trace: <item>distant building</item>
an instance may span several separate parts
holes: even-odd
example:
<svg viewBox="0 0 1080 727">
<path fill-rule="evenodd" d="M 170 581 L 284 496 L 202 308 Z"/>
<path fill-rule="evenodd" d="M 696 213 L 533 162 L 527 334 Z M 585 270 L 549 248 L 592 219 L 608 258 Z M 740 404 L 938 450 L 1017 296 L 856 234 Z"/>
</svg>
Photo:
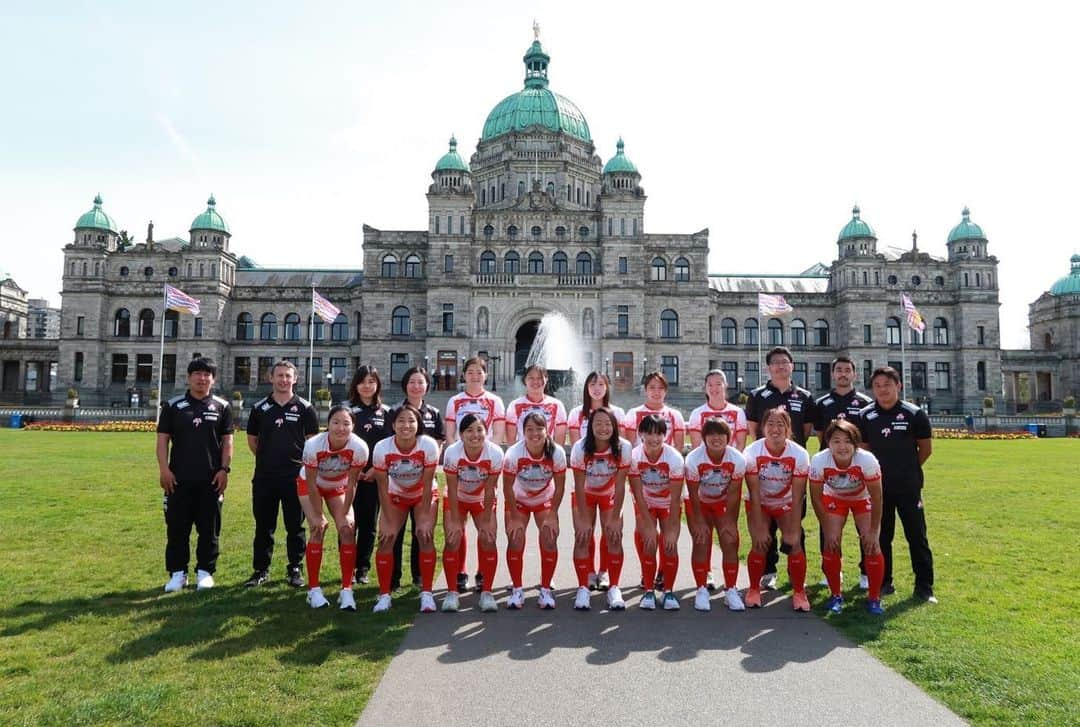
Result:
<svg viewBox="0 0 1080 727">
<path fill-rule="evenodd" d="M 60 335 L 60 327 L 61 309 L 49 307 L 49 302 L 45 299 L 28 299 L 29 337 L 40 339 L 58 339 Z"/>
</svg>

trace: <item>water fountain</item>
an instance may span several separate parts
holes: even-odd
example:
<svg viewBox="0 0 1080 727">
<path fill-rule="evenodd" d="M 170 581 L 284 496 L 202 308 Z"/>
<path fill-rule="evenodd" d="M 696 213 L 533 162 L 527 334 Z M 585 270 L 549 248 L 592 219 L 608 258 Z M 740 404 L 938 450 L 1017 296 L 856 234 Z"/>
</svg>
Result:
<svg viewBox="0 0 1080 727">
<path fill-rule="evenodd" d="M 546 368 L 549 376 L 548 393 L 561 399 L 570 407 L 580 403 L 580 393 L 578 386 L 589 371 L 585 355 L 585 345 L 574 329 L 572 322 L 559 312 L 547 312 L 541 319 L 535 338 L 527 356 L 526 365 L 539 364 Z"/>
</svg>

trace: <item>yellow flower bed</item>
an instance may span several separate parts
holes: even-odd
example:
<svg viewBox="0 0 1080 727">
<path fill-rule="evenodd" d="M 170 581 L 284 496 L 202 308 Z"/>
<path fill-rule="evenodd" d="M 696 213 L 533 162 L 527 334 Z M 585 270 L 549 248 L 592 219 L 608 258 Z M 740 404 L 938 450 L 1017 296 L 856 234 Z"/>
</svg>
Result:
<svg viewBox="0 0 1080 727">
<path fill-rule="evenodd" d="M 68 431 L 91 432 L 152 432 L 156 430 L 156 422 L 148 420 L 144 421 L 111 421 L 95 423 L 71 423 L 56 421 L 44 421 L 27 424 L 24 428 L 31 431 Z"/>
<path fill-rule="evenodd" d="M 986 440 L 1010 440 L 1033 439 L 1037 437 L 1035 435 L 1025 430 L 1008 432 L 977 432 L 973 433 L 963 429 L 943 428 L 936 428 L 933 433 L 934 438 L 943 439 Z"/>
</svg>

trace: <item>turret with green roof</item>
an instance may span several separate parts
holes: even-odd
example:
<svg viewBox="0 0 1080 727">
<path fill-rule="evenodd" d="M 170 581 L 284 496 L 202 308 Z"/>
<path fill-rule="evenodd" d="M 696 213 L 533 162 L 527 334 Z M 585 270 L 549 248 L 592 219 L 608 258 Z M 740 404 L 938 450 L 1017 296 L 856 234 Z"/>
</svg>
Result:
<svg viewBox="0 0 1080 727">
<path fill-rule="evenodd" d="M 113 219 L 102 210 L 102 199 L 100 195 L 96 195 L 93 201 L 93 208 L 89 211 L 80 216 L 75 225 L 75 230 L 86 229 L 93 229 L 107 231 L 118 235 L 118 229 Z"/>
<path fill-rule="evenodd" d="M 469 167 L 464 161 L 457 151 L 457 139 L 452 135 L 449 141 L 449 151 L 440 158 L 436 164 L 434 172 L 452 172 L 457 171 L 469 173 Z"/>
<path fill-rule="evenodd" d="M 1080 254 L 1074 254 L 1070 259 L 1071 270 L 1069 275 L 1063 277 L 1056 281 L 1050 288 L 1049 293 L 1054 296 L 1076 295 L 1080 294 Z"/>
<path fill-rule="evenodd" d="M 207 201 L 207 209 L 193 220 L 190 230 L 193 234 L 196 231 L 216 231 L 231 235 L 228 225 L 216 209 L 216 200 L 212 193 Z"/>
<path fill-rule="evenodd" d="M 861 211 L 859 206 L 855 205 L 852 209 L 852 218 L 842 229 L 839 234 L 838 241 L 858 239 L 877 239 L 874 231 L 869 224 L 861 219 Z"/>
<path fill-rule="evenodd" d="M 631 160 L 625 154 L 625 145 L 623 140 L 620 136 L 616 145 L 617 149 L 616 155 L 609 160 L 605 165 L 603 169 L 603 174 L 639 174 L 638 170 Z"/>
<path fill-rule="evenodd" d="M 980 226 L 970 221 L 970 211 L 966 205 L 962 211 L 962 221 L 951 230 L 946 241 L 951 242 L 971 239 L 978 240 L 985 240 L 986 238 Z"/>
</svg>

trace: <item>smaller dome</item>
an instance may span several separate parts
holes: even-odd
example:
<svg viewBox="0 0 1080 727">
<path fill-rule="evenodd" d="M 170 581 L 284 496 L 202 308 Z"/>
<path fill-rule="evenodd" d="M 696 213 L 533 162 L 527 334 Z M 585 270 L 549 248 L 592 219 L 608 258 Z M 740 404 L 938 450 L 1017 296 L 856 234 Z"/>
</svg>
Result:
<svg viewBox="0 0 1080 727">
<path fill-rule="evenodd" d="M 962 221 L 952 229 L 948 236 L 948 242 L 971 239 L 986 240 L 985 236 L 980 226 L 970 221 L 970 210 L 965 206 L 962 211 Z"/>
<path fill-rule="evenodd" d="M 217 211 L 215 197 L 211 194 L 207 202 L 208 208 L 193 220 L 190 231 L 201 230 L 211 230 L 223 232 L 231 235 L 228 225 Z"/>
<path fill-rule="evenodd" d="M 94 207 L 79 218 L 74 229 L 86 228 L 106 230 L 116 234 L 118 231 L 115 223 L 112 218 L 105 213 L 102 209 L 102 200 L 99 194 L 93 200 Z"/>
<path fill-rule="evenodd" d="M 1070 274 L 1057 280 L 1051 287 L 1049 291 L 1051 295 L 1055 296 L 1080 294 L 1080 254 L 1075 254 L 1070 258 L 1071 270 Z"/>
<path fill-rule="evenodd" d="M 457 151 L 457 142 L 455 137 L 451 136 L 449 143 L 449 151 L 440 158 L 435 167 L 435 172 L 457 171 L 469 173 L 469 168 Z"/>
<path fill-rule="evenodd" d="M 877 239 L 873 229 L 865 222 L 860 219 L 860 207 L 856 204 L 852 210 L 852 219 L 844 227 L 840 232 L 838 241 L 849 239 L 868 238 Z"/>
<path fill-rule="evenodd" d="M 631 160 L 624 154 L 624 143 L 621 136 L 617 143 L 617 150 L 616 155 L 609 160 L 605 165 L 602 174 L 624 173 L 629 174 L 638 174 L 638 170 Z"/>
</svg>

